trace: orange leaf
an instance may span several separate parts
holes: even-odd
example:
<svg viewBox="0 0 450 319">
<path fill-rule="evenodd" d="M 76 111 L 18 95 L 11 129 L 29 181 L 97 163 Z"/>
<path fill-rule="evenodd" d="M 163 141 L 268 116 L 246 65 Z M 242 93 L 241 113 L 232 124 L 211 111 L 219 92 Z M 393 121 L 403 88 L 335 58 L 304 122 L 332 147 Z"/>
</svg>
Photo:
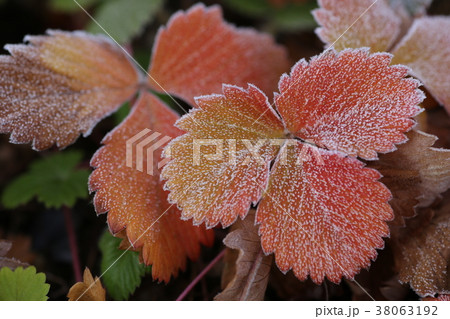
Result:
<svg viewBox="0 0 450 319">
<path fill-rule="evenodd" d="M 402 66 L 390 66 L 391 55 L 384 53 L 370 55 L 366 49 L 346 50 L 338 54 L 332 50 L 312 59 L 309 64 L 302 59 L 293 68 L 290 75 L 283 75 L 279 84 L 280 94 L 275 99 L 277 107 L 290 132 L 303 139 L 313 142 L 318 146 L 341 151 L 349 155 L 370 159 L 377 159 L 377 152 L 387 153 L 395 150 L 395 144 L 402 143 L 408 140 L 403 133 L 411 129 L 415 122 L 409 118 L 419 114 L 420 108 L 416 105 L 423 100 L 424 94 L 418 89 L 419 81 L 404 78 L 409 70 Z"/>
<path fill-rule="evenodd" d="M 264 297 L 268 281 L 272 262 L 272 256 L 266 256 L 262 250 L 258 228 L 255 224 L 255 213 L 253 209 L 248 215 L 247 218 L 234 224 L 232 230 L 225 238 L 223 242 L 229 248 L 239 250 L 239 255 L 235 261 L 235 272 L 230 281 L 222 292 L 215 297 L 214 300 L 264 300 Z"/>
<path fill-rule="evenodd" d="M 93 36 L 80 32 L 48 31 L 48 36 L 29 36 L 24 39 L 30 43 L 26 45 L 7 45 L 6 48 L 12 56 L 0 56 L 1 88 L 2 94 L 0 101 L 0 132 L 5 133 L 11 132 L 11 143 L 25 143 L 32 142 L 35 150 L 47 149 L 55 143 L 59 147 L 64 147 L 74 142 L 81 132 L 86 137 L 98 121 L 112 112 L 135 93 L 138 82 L 138 73 L 121 50 L 106 38 L 101 36 Z"/>
<path fill-rule="evenodd" d="M 427 207 L 437 198 L 450 187 L 450 150 L 430 147 L 438 140 L 436 136 L 427 134 L 419 131 L 412 130 L 406 134 L 409 140 L 404 144 L 398 145 L 398 150 L 392 153 L 381 155 L 379 161 L 370 163 L 370 167 L 377 169 L 383 175 L 382 181 L 391 190 L 393 197 L 389 204 L 394 208 L 395 217 L 393 224 L 398 225 L 404 225 L 403 217 L 410 217 L 415 216 L 415 207 Z"/>
<path fill-rule="evenodd" d="M 193 104 L 195 96 L 213 93 L 220 93 L 222 83 L 227 83 L 244 86 L 248 83 L 255 84 L 268 94 L 275 90 L 277 81 L 280 75 L 287 70 L 289 64 L 286 52 L 281 46 L 275 44 L 270 36 L 249 29 L 237 28 L 224 22 L 219 5 L 208 8 L 200 4 L 193 7 L 186 12 L 179 12 L 172 17 L 166 28 L 161 28 L 156 38 L 149 72 L 151 76 L 149 82 L 158 92 L 163 89 L 188 101 Z"/>
<path fill-rule="evenodd" d="M 346 48 L 351 48 L 370 47 L 372 52 L 387 51 L 399 35 L 400 32 L 401 20 L 385 1 L 367 0 L 318 0 L 320 8 L 312 12 L 320 27 L 316 31 L 321 40 L 329 45 L 333 45 L 336 50 L 340 51 Z"/>
<path fill-rule="evenodd" d="M 84 272 L 83 278 L 83 282 L 79 282 L 73 285 L 70 289 L 67 296 L 69 299 L 69 301 L 105 301 L 105 297 L 106 293 L 104 288 L 102 286 L 100 281 L 98 277 L 93 278 L 90 271 L 87 267 Z"/>
<path fill-rule="evenodd" d="M 450 283 L 447 272 L 449 265 L 450 229 L 450 205 L 446 204 L 436 212 L 430 210 L 423 212 L 416 217 L 406 221 L 406 228 L 393 230 L 393 244 L 396 266 L 399 273 L 399 278 L 401 282 L 409 282 L 411 286 L 420 297 L 431 296 L 438 294 L 450 294 Z"/>
<path fill-rule="evenodd" d="M 170 145 L 170 156 L 172 160 L 163 168 L 162 177 L 168 180 L 165 185 L 170 191 L 169 200 L 178 204 L 182 209 L 182 218 L 193 218 L 194 225 L 204 222 L 211 228 L 221 222 L 224 228 L 234 223 L 238 216 L 245 218 L 252 202 L 257 203 L 268 179 L 270 163 L 276 154 L 277 147 L 269 144 L 268 138 L 280 138 L 284 136 L 284 128 L 280 119 L 268 102 L 266 95 L 251 84 L 247 90 L 232 86 L 223 85 L 223 95 L 213 95 L 201 97 L 196 100 L 198 107 L 177 122 L 177 126 L 189 133 L 172 141 Z M 245 143 L 257 148 L 260 161 L 251 160 L 254 158 Z M 257 147 L 260 141 L 264 142 Z"/>
<path fill-rule="evenodd" d="M 426 17 L 415 20 L 407 35 L 401 41 L 393 51 L 394 57 L 393 62 L 398 63 L 405 64 L 411 68 L 411 74 L 420 79 L 436 100 L 446 107 L 447 111 L 450 115 L 450 74 L 448 71 L 450 68 L 450 35 L 448 31 L 450 28 L 450 17 Z"/>
<path fill-rule="evenodd" d="M 213 239 L 213 231 L 206 231 L 204 227 L 197 227 L 188 222 L 180 220 L 180 213 L 176 206 L 169 204 L 159 176 L 158 163 L 162 151 L 159 147 L 153 154 L 154 162 L 153 176 L 126 166 L 126 141 L 146 129 L 172 137 L 179 135 L 180 131 L 173 126 L 178 116 L 154 96 L 148 93 L 142 92 L 131 113 L 123 123 L 106 136 L 103 142 L 105 145 L 93 157 L 91 165 L 96 168 L 90 178 L 90 191 L 96 191 L 94 202 L 98 214 L 108 211 L 108 224 L 113 235 L 125 229 L 128 239 L 135 248 L 141 250 L 143 260 L 147 265 L 151 263 L 153 279 L 168 282 L 171 276 L 176 276 L 179 269 L 184 269 L 187 257 L 194 259 L 198 258 L 200 251 L 200 243 L 207 245 L 211 244 Z M 143 162 L 147 163 L 151 160 L 144 155 Z M 136 155 L 133 159 L 133 167 L 136 167 Z"/>
<path fill-rule="evenodd" d="M 275 252 L 275 260 L 281 271 L 286 272 L 292 268 L 297 278 L 304 280 L 309 275 L 314 282 L 321 283 L 325 276 L 331 281 L 338 283 L 342 277 L 351 278 L 363 267 L 368 267 L 371 259 L 376 259 L 376 248 L 383 248 L 384 244 L 382 237 L 390 234 L 385 221 L 392 219 L 392 209 L 387 203 L 391 195 L 388 189 L 378 181 L 380 174 L 372 169 L 364 168 L 364 164 L 356 159 L 336 151 L 323 150 L 297 141 L 292 151 L 285 143 L 280 152 L 287 154 L 285 161 L 278 157 L 272 169 L 268 186 L 258 207 L 256 221 L 261 224 L 260 230 L 262 246 L 266 254 Z M 310 156 L 310 160 L 298 161 L 302 154 Z"/>
</svg>

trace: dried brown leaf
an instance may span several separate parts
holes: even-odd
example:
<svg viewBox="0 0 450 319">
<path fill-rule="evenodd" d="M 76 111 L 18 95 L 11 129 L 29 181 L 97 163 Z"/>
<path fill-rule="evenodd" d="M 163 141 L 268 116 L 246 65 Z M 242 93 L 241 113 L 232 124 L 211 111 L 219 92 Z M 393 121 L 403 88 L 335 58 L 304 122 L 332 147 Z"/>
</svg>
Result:
<svg viewBox="0 0 450 319">
<path fill-rule="evenodd" d="M 235 273 L 231 280 L 226 286 L 225 290 L 216 296 L 214 300 L 263 300 L 269 277 L 272 261 L 272 256 L 266 256 L 263 251 L 258 233 L 258 228 L 255 224 L 254 219 L 255 212 L 252 210 L 244 220 L 240 220 L 233 226 L 233 230 L 225 237 L 224 242 L 226 246 L 232 249 L 239 249 L 239 255 L 236 261 Z M 231 278 L 229 271 L 225 268 L 226 272 L 224 277 Z"/>
<path fill-rule="evenodd" d="M 413 130 L 405 134 L 410 140 L 404 144 L 398 145 L 398 149 L 394 152 L 386 154 L 381 154 L 378 161 L 370 163 L 369 166 L 378 170 L 384 176 L 381 180 L 392 192 L 393 198 L 389 203 L 393 207 L 395 215 L 393 225 L 404 225 L 403 217 L 410 217 L 415 216 L 415 207 L 427 207 L 437 198 L 450 187 L 450 150 L 431 147 L 437 139 L 436 136 Z"/>
<path fill-rule="evenodd" d="M 100 281 L 98 277 L 95 277 L 95 281 L 89 269 L 87 267 L 84 272 L 83 278 L 83 282 L 78 282 L 71 287 L 69 291 L 67 296 L 69 299 L 69 301 L 105 301 L 105 297 L 106 293 L 104 288 L 102 286 Z"/>
<path fill-rule="evenodd" d="M 447 295 L 450 291 L 450 283 L 447 271 L 450 260 L 450 205 L 445 205 L 435 212 L 430 209 L 420 213 L 417 217 L 411 219 L 406 222 L 406 228 L 394 229 L 392 233 L 395 262 L 399 275 L 400 282 L 409 283 L 414 290 L 420 297 L 433 296 L 438 293 Z"/>
</svg>

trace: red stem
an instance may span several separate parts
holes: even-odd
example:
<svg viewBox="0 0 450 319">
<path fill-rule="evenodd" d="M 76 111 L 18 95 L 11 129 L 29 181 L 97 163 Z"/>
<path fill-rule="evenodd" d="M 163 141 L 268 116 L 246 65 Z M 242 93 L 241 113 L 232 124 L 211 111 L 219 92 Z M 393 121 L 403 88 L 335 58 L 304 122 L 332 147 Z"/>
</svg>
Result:
<svg viewBox="0 0 450 319">
<path fill-rule="evenodd" d="M 222 259 L 224 255 L 226 250 L 224 249 L 199 273 L 196 277 L 185 289 L 179 296 L 176 300 L 176 301 L 180 301 L 184 299 L 186 296 L 192 289 L 215 265 L 218 262 Z"/>
<path fill-rule="evenodd" d="M 65 225 L 69 241 L 69 243 L 72 259 L 72 263 L 74 275 L 76 282 L 82 282 L 81 267 L 78 253 L 78 249 L 74 227 L 72 220 L 72 215 L 71 210 L 68 206 L 63 206 L 62 210 L 63 210 L 65 221 Z"/>
</svg>

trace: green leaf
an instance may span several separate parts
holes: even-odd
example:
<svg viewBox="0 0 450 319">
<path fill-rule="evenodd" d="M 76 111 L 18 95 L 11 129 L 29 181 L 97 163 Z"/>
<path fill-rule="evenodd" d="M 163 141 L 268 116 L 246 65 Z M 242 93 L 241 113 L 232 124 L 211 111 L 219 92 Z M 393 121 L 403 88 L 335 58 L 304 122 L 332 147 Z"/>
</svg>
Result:
<svg viewBox="0 0 450 319">
<path fill-rule="evenodd" d="M 59 208 L 64 205 L 69 207 L 73 206 L 78 198 L 86 198 L 88 195 L 87 185 L 89 174 L 89 170 L 85 169 L 75 169 L 82 158 L 81 152 L 71 151 L 70 152 L 58 153 L 43 159 L 35 161 L 30 167 L 28 172 L 20 176 L 7 186 L 2 196 L 2 203 L 7 208 L 14 208 L 29 201 L 35 197 L 47 207 Z"/>
<path fill-rule="evenodd" d="M 81 10 L 80 6 L 86 9 L 99 2 L 101 1 L 99 0 L 78 0 L 76 1 L 80 4 L 79 5 L 73 0 L 50 0 L 49 2 L 50 8 L 56 11 L 58 11 L 66 13 L 73 13 Z"/>
<path fill-rule="evenodd" d="M 88 25 L 87 30 L 92 33 L 104 33 L 103 28 L 113 39 L 122 44 L 129 43 L 131 39 L 140 33 L 145 25 L 152 20 L 155 14 L 161 6 L 164 0 L 112 0 L 103 3 L 98 9 L 94 16 L 101 28 L 94 22 L 92 22 Z"/>
<path fill-rule="evenodd" d="M 45 283 L 46 277 L 44 273 L 36 273 L 35 266 L 31 266 L 24 269 L 23 267 L 18 267 L 13 271 L 7 267 L 0 268 L 0 301 L 45 301 L 48 299 L 47 295 L 50 288 L 49 284 Z"/>
<path fill-rule="evenodd" d="M 151 266 L 146 266 L 139 262 L 139 253 L 132 251 L 125 251 L 118 248 L 122 239 L 112 236 L 108 230 L 105 231 L 100 240 L 99 245 L 102 255 L 101 266 L 102 280 L 110 296 L 116 300 L 126 300 L 135 290 L 141 283 L 141 277 L 151 270 Z"/>
<path fill-rule="evenodd" d="M 274 26 L 278 29 L 295 31 L 296 30 L 314 29 L 317 25 L 311 12 L 313 10 L 317 8 L 317 4 L 315 3 L 308 2 L 300 5 L 293 4 L 289 4 L 279 10 L 277 10 L 274 16 L 273 21 Z"/>
</svg>

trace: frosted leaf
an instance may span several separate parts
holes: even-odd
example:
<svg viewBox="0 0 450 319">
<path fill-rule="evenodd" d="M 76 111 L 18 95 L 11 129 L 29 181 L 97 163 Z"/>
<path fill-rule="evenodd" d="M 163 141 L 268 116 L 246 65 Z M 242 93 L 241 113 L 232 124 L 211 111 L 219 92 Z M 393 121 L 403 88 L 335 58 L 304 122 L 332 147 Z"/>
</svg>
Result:
<svg viewBox="0 0 450 319">
<path fill-rule="evenodd" d="M 394 56 L 393 63 L 401 63 L 410 66 L 412 75 L 420 79 L 428 90 L 438 102 L 442 104 L 450 115 L 450 71 L 450 37 L 450 17 L 426 17 L 415 20 L 407 35 L 403 38 L 393 51 Z"/>
<path fill-rule="evenodd" d="M 139 74 L 120 49 L 103 36 L 93 36 L 80 32 L 48 31 L 48 36 L 29 36 L 25 38 L 29 45 L 7 45 L 6 48 L 12 56 L 0 56 L 0 133 L 11 133 L 11 143 L 24 143 L 33 142 L 33 149 L 40 150 L 48 148 L 55 144 L 61 148 L 73 143 L 80 134 L 88 135 L 97 122 L 112 112 L 136 92 Z"/>
<path fill-rule="evenodd" d="M 352 48 L 369 47 L 372 52 L 387 51 L 392 45 L 400 33 L 401 20 L 384 0 L 319 0 L 319 9 L 313 11 L 313 15 L 320 26 L 316 31 L 321 40 L 328 45 L 333 45 L 335 49 L 339 51 L 348 48 Z"/>
<path fill-rule="evenodd" d="M 292 69 L 290 75 L 282 75 L 279 85 L 280 94 L 275 98 L 277 108 L 290 132 L 303 139 L 314 142 L 318 146 L 341 151 L 349 155 L 375 160 L 378 152 L 386 153 L 395 150 L 395 144 L 404 143 L 407 139 L 403 132 L 410 130 L 415 123 L 411 118 L 420 112 L 418 105 L 423 99 L 423 93 L 418 89 L 419 81 L 404 78 L 409 70 L 403 66 L 389 66 L 392 56 L 386 53 L 370 54 L 366 49 L 346 50 L 339 53 L 330 50 L 312 59 L 309 64 L 302 59 Z"/>
<path fill-rule="evenodd" d="M 422 297 L 429 296 L 433 296 L 438 293 L 441 294 L 450 294 L 450 282 L 448 276 L 449 251 L 450 243 L 450 205 L 446 204 L 436 212 L 429 210 L 412 219 L 406 221 L 406 228 L 404 228 L 392 231 L 394 253 L 396 265 L 400 281 L 405 283 L 409 282 L 410 286 L 414 289 L 416 293 Z"/>
<path fill-rule="evenodd" d="M 274 253 L 277 266 L 283 273 L 292 269 L 297 278 L 304 280 L 309 275 L 314 282 L 319 284 L 326 278 L 338 284 L 342 277 L 353 278 L 361 268 L 370 266 L 370 261 L 377 256 L 376 250 L 384 247 L 383 237 L 390 235 L 386 221 L 393 218 L 392 210 L 387 202 L 391 196 L 389 190 L 378 181 L 380 174 L 375 170 L 364 168 L 364 164 L 352 157 L 347 157 L 340 152 L 315 149 L 320 153 L 322 163 L 316 158 L 298 164 L 297 160 L 306 144 L 298 142 L 288 153 L 287 161 L 283 164 L 278 157 L 271 171 L 269 184 L 257 209 L 256 221 L 260 224 L 261 243 L 265 253 Z"/>
<path fill-rule="evenodd" d="M 208 227 L 212 227 L 221 222 L 225 228 L 235 222 L 238 216 L 245 218 L 252 202 L 257 203 L 265 186 L 269 173 L 269 165 L 276 153 L 278 146 L 270 144 L 267 139 L 284 137 L 284 128 L 281 121 L 269 104 L 265 95 L 251 84 L 247 90 L 232 86 L 223 86 L 223 95 L 213 95 L 201 97 L 196 100 L 198 107 L 177 121 L 177 126 L 188 133 L 172 141 L 169 146 L 171 161 L 163 168 L 162 177 L 167 179 L 166 186 L 170 191 L 169 199 L 182 208 L 182 218 L 192 218 L 195 224 L 205 222 Z M 256 152 L 258 156 L 253 157 L 243 140 L 254 146 L 263 141 Z"/>
<path fill-rule="evenodd" d="M 153 154 L 154 162 L 153 176 L 136 169 L 137 155 L 133 156 L 133 168 L 126 166 L 126 141 L 146 129 L 158 132 L 166 136 L 174 137 L 180 134 L 179 130 L 173 126 L 178 116 L 152 94 L 143 92 L 129 116 L 119 126 L 106 136 L 103 142 L 105 146 L 98 150 L 91 162 L 91 166 L 96 167 L 90 178 L 90 192 L 95 191 L 94 204 L 98 214 L 108 212 L 107 220 L 110 230 L 114 234 L 124 231 L 128 239 L 136 250 L 140 250 L 143 261 L 148 265 L 152 265 L 152 276 L 159 281 L 168 282 L 172 276 L 176 276 L 179 269 L 184 269 L 187 257 L 194 259 L 198 258 L 200 251 L 200 243 L 210 245 L 213 239 L 213 233 L 202 227 L 198 227 L 180 219 L 180 212 L 175 205 L 170 205 L 167 200 L 167 192 L 163 190 L 163 184 L 160 180 L 158 167 L 158 163 L 161 156 L 162 148 L 157 148 Z M 144 155 L 143 162 L 147 163 L 149 159 Z"/>
<path fill-rule="evenodd" d="M 395 144 L 408 140 L 404 134 L 416 123 L 410 118 L 421 111 L 417 104 L 423 100 L 423 93 L 418 89 L 419 81 L 404 78 L 409 70 L 403 66 L 390 66 L 391 54 L 369 54 L 368 49 L 344 50 L 338 54 L 333 50 L 316 57 L 309 64 L 302 60 L 293 67 L 290 76 L 284 74 L 279 83 L 280 94 L 275 96 L 275 103 L 281 117 L 272 109 L 263 93 L 251 84 L 247 90 L 234 86 L 224 85 L 222 94 L 203 96 L 197 99 L 197 107 L 178 121 L 178 127 L 187 133 L 172 141 L 167 149 L 171 159 L 164 169 L 162 175 L 170 192 L 169 199 L 182 209 L 182 218 L 193 218 L 194 224 L 205 223 L 208 228 L 220 223 L 225 227 L 246 216 L 251 204 L 258 204 L 257 217 L 265 253 L 274 252 L 278 267 L 284 272 L 292 268 L 299 279 L 305 279 L 308 275 L 319 284 L 325 277 L 337 283 L 343 277 L 352 278 L 363 267 L 367 267 L 376 256 L 376 250 L 384 245 L 382 238 L 390 234 L 386 222 L 393 218 L 392 208 L 387 204 L 392 194 L 378 179 L 382 176 L 375 170 L 367 168 L 352 155 L 373 159 L 377 159 L 377 152 L 389 152 L 395 150 Z M 246 140 L 254 145 L 263 140 L 269 140 L 270 144 L 260 144 L 258 158 L 252 157 L 246 162 L 251 152 L 239 143 Z M 199 140 L 218 143 L 207 143 L 200 154 L 201 164 L 195 160 L 195 142 Z M 296 147 L 294 156 L 287 153 L 293 142 Z M 237 154 L 230 162 L 229 153 Z M 270 163 L 275 158 L 275 164 L 269 171 Z M 309 236 L 301 232 L 305 227 Z"/>
<path fill-rule="evenodd" d="M 409 140 L 404 144 L 398 146 L 398 150 L 392 153 L 380 155 L 380 160 L 370 163 L 370 167 L 377 169 L 383 176 L 381 180 L 390 190 L 393 194 L 393 198 L 389 203 L 393 207 L 395 215 L 394 225 L 404 225 L 403 217 L 410 217 L 415 216 L 415 207 L 427 207 L 437 198 L 450 187 L 450 150 L 430 147 L 438 140 L 436 136 L 427 134 L 419 131 L 412 130 L 406 134 Z"/>
<path fill-rule="evenodd" d="M 150 84 L 158 91 L 165 90 L 194 104 L 194 97 L 205 94 L 220 93 L 222 83 L 227 83 L 242 86 L 252 83 L 258 86 L 267 94 L 271 94 L 276 88 L 276 84 L 280 75 L 288 69 L 289 63 L 285 49 L 275 43 L 271 36 L 257 32 L 251 29 L 237 28 L 224 22 L 221 10 L 219 6 L 206 7 L 200 4 L 193 7 L 186 12 L 177 12 L 170 20 L 166 28 L 161 28 L 156 38 L 149 72 L 153 79 L 149 79 Z"/>
</svg>

